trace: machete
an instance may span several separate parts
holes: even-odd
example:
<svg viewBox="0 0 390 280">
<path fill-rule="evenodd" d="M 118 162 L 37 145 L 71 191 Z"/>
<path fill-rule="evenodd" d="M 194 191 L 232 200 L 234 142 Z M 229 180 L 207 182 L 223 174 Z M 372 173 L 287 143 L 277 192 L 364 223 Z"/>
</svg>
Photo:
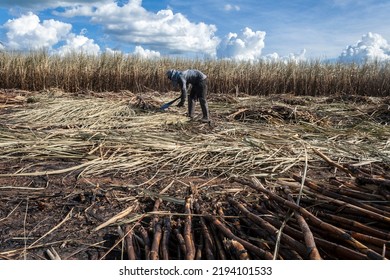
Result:
<svg viewBox="0 0 390 280">
<path fill-rule="evenodd" d="M 162 105 L 160 108 L 160 110 L 164 110 L 168 108 L 174 103 L 182 97 L 179 97 L 175 99 Z"/>
</svg>

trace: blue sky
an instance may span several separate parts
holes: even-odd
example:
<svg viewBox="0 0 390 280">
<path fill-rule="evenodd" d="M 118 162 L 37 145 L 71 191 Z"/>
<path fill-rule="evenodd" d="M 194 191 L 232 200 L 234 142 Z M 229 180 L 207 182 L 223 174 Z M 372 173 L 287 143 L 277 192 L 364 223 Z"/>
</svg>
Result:
<svg viewBox="0 0 390 280">
<path fill-rule="evenodd" d="M 169 0 L 156 1 L 148 0 L 2 0 L 0 4 L 0 39 L 2 43 L 1 49 L 17 49 L 22 50 L 46 48 L 53 52 L 65 53 L 72 50 L 77 50 L 95 53 L 106 51 L 118 51 L 137 54 L 150 57 L 167 55 L 176 56 L 227 58 L 249 60 L 255 60 L 260 58 L 275 59 L 315 59 L 319 58 L 334 59 L 341 57 L 363 59 L 369 57 L 384 59 L 390 59 L 390 47 L 386 39 L 390 39 L 390 0 L 319 0 L 315 1 L 303 0 L 298 1 L 278 0 L 237 0 L 223 1 L 199 0 L 191 1 Z"/>
</svg>

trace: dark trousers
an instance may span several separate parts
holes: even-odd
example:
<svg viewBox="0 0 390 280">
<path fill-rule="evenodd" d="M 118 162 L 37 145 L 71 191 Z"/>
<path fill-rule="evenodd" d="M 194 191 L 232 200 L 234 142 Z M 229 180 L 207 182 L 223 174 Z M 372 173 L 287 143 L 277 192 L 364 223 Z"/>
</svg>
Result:
<svg viewBox="0 0 390 280">
<path fill-rule="evenodd" d="M 195 107 L 196 101 L 199 100 L 203 116 L 203 119 L 209 119 L 209 115 L 208 104 L 206 99 L 207 91 L 207 79 L 206 79 L 192 85 L 192 87 L 188 102 L 188 116 L 192 118 L 194 117 Z"/>
</svg>

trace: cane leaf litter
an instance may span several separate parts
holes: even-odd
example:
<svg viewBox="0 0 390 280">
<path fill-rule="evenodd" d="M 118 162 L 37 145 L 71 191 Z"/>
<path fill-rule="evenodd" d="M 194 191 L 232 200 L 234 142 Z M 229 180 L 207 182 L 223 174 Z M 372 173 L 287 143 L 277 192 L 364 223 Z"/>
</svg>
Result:
<svg viewBox="0 0 390 280">
<path fill-rule="evenodd" d="M 316 259 L 382 259 L 390 257 L 390 178 L 389 174 L 390 152 L 390 99 L 383 97 L 333 95 L 325 97 L 301 96 L 286 94 L 264 96 L 210 94 L 209 103 L 212 122 L 208 124 L 187 120 L 185 108 L 170 107 L 163 111 L 159 110 L 161 105 L 175 98 L 177 93 L 146 92 L 137 94 L 127 91 L 76 94 L 54 89 L 37 92 L 17 90 L 1 90 L 0 95 L 1 104 L 0 135 L 0 259 Z"/>
</svg>

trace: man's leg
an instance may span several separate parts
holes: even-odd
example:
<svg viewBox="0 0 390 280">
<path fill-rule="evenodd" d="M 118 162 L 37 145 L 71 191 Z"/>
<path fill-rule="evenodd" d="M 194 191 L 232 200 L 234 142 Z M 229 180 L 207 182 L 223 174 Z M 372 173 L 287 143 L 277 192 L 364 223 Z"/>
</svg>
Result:
<svg viewBox="0 0 390 280">
<path fill-rule="evenodd" d="M 202 120 L 204 122 L 208 122 L 209 120 L 209 112 L 208 105 L 207 101 L 203 98 L 200 98 L 199 100 L 203 115 Z"/>
<path fill-rule="evenodd" d="M 207 80 L 203 80 L 200 85 L 200 89 L 201 89 L 198 95 L 199 100 L 203 116 L 202 119 L 203 122 L 209 122 L 209 113 L 208 104 L 206 100 L 207 90 Z"/>
<path fill-rule="evenodd" d="M 195 108 L 195 102 L 196 102 L 194 98 L 193 99 L 191 95 L 188 99 L 188 118 L 189 116 L 192 120 L 194 118 Z"/>
</svg>

